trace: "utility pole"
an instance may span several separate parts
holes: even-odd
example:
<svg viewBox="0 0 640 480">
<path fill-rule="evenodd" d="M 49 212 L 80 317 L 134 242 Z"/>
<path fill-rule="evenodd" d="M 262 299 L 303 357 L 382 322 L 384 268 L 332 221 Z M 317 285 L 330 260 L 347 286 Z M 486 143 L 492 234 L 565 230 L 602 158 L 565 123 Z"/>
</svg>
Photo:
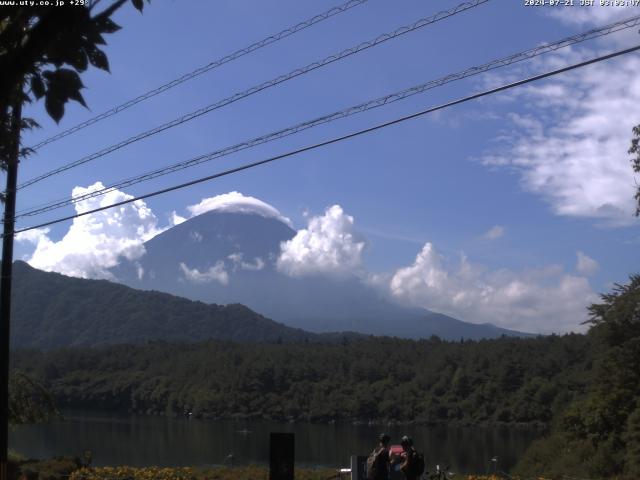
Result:
<svg viewBox="0 0 640 480">
<path fill-rule="evenodd" d="M 4 229 L 2 243 L 2 260 L 0 276 L 0 480 L 8 480 L 8 426 L 9 404 L 9 373 L 10 351 L 10 324 L 13 252 L 15 217 L 17 176 L 20 153 L 20 137 L 22 118 L 22 83 L 16 91 L 11 111 L 11 130 L 7 160 L 7 175 L 4 217 Z"/>
</svg>

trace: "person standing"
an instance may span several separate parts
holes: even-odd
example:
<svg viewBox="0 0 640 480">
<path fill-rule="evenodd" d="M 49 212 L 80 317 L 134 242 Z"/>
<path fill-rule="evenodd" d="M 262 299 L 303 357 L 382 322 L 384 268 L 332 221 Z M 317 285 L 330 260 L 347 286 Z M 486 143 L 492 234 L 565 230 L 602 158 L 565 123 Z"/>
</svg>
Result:
<svg viewBox="0 0 640 480">
<path fill-rule="evenodd" d="M 390 462 L 389 447 L 390 437 L 385 432 L 378 437 L 379 443 L 367 459 L 367 476 L 368 480 L 389 480 Z"/>
<path fill-rule="evenodd" d="M 407 480 L 418 480 L 424 472 L 425 465 L 423 456 L 418 453 L 414 447 L 412 439 L 406 435 L 401 438 L 401 446 L 403 450 L 399 459 L 392 459 L 390 463 L 394 464 L 400 462 L 400 469 L 403 473 L 406 479 Z"/>
</svg>

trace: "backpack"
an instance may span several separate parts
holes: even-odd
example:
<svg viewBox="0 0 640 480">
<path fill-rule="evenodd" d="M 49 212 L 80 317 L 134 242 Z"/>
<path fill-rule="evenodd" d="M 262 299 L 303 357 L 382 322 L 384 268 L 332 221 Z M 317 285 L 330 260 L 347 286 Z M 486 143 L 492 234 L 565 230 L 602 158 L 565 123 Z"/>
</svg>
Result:
<svg viewBox="0 0 640 480">
<path fill-rule="evenodd" d="M 424 455 L 420 453 L 416 452 L 416 459 L 415 457 L 416 463 L 416 472 L 420 477 L 424 472 L 425 465 L 424 462 Z"/>
<path fill-rule="evenodd" d="M 418 452 L 414 449 L 411 454 L 413 458 L 412 467 L 413 472 L 415 476 L 419 477 L 423 475 L 425 471 L 425 462 L 424 455 Z"/>
<path fill-rule="evenodd" d="M 383 451 L 382 447 L 381 449 L 375 448 L 368 457 L 366 463 L 366 473 L 367 479 L 372 480 L 376 480 L 377 468 L 378 468 L 377 461 L 379 454 Z"/>
</svg>

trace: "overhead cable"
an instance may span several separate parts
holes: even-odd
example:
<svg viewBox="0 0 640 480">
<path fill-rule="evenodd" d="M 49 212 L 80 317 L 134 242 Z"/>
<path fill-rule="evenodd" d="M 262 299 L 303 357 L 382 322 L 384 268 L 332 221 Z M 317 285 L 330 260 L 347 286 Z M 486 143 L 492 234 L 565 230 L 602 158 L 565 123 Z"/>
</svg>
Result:
<svg viewBox="0 0 640 480">
<path fill-rule="evenodd" d="M 323 67 L 388 41 L 458 14 L 488 2 L 489 0 L 471 0 L 460 4 L 452 9 L 442 11 L 430 17 L 421 19 L 409 25 L 399 28 L 392 32 L 380 35 L 373 39 L 362 43 L 287 73 L 201 108 L 149 130 L 140 133 L 86 156 L 28 180 L 18 185 L 19 190 L 51 177 L 104 156 L 136 142 L 195 119 L 213 111 L 302 75 Z"/>
<path fill-rule="evenodd" d="M 257 167 L 329 145 L 337 143 L 385 128 L 441 110 L 473 100 L 517 87 L 526 84 L 590 65 L 640 50 L 640 44 L 636 46 L 597 57 L 508 84 L 474 94 L 386 122 L 354 132 L 268 158 L 239 166 L 186 182 L 108 205 L 52 220 L 14 231 L 12 234 L 16 234 L 52 225 L 102 211 L 160 195 Z"/>
<path fill-rule="evenodd" d="M 576 35 L 568 37 L 483 64 L 451 74 L 338 111 L 273 132 L 186 160 L 119 181 L 99 189 L 72 197 L 67 197 L 23 210 L 17 214 L 16 218 L 39 215 L 68 205 L 99 196 L 143 182 L 147 181 L 229 155 L 250 148 L 289 136 L 314 127 L 389 104 L 446 84 L 529 59 L 588 40 L 640 25 L 640 15 Z"/>
<path fill-rule="evenodd" d="M 38 150 L 44 146 L 77 132 L 96 123 L 119 113 L 135 105 L 151 98 L 212 70 L 297 33 L 330 18 L 367 2 L 369 0 L 350 0 L 343 4 L 332 8 L 295 25 L 222 57 L 170 81 L 156 88 L 114 107 L 38 143 L 30 147 L 33 150 Z"/>
</svg>

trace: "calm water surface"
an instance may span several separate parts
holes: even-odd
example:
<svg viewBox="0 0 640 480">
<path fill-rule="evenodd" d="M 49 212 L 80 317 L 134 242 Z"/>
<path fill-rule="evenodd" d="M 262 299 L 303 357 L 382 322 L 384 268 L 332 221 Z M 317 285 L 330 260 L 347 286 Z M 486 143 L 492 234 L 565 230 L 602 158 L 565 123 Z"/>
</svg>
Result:
<svg viewBox="0 0 640 480">
<path fill-rule="evenodd" d="M 357 426 L 346 424 L 323 425 L 311 424 L 284 424 L 261 421 L 215 421 L 191 419 L 67 412 L 64 420 L 46 425 L 22 426 L 11 430 L 9 439 L 11 448 L 29 457 L 44 458 L 59 455 L 81 455 L 86 448 L 93 451 L 93 465 L 176 466 L 200 466 L 221 464 L 229 454 L 233 454 L 235 464 L 268 463 L 270 432 L 295 432 L 296 463 L 301 466 L 339 467 L 348 466 L 350 454 L 366 455 L 373 448 L 377 436 L 383 429 L 391 435 L 395 444 L 404 433 L 412 436 L 418 449 L 424 452 L 428 470 L 432 471 L 435 464 L 450 465 L 453 471 L 464 473 L 482 473 L 493 468 L 491 457 L 498 457 L 498 469 L 508 471 L 517 461 L 532 441 L 540 436 L 542 432 L 534 430 L 407 426 L 401 427 Z"/>
</svg>

